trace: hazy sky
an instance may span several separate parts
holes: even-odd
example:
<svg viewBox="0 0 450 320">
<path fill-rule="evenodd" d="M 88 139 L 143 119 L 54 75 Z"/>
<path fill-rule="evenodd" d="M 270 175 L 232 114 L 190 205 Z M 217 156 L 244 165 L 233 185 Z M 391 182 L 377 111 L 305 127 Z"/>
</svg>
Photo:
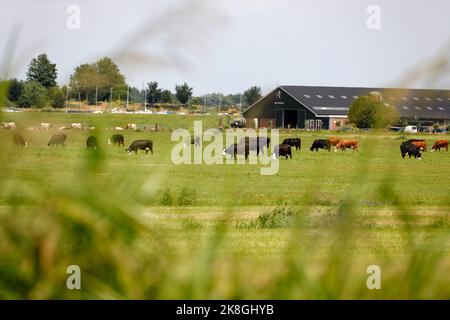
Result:
<svg viewBox="0 0 450 320">
<path fill-rule="evenodd" d="M 0 50 L 2 74 L 24 78 L 27 66 L 33 56 L 45 51 L 58 66 L 60 84 L 66 84 L 75 66 L 106 56 L 113 57 L 131 85 L 141 87 L 143 81 L 157 80 L 163 88 L 173 89 L 175 84 L 185 82 L 194 87 L 194 94 L 200 95 L 209 92 L 233 93 L 242 91 L 252 85 L 260 85 L 265 92 L 280 84 L 347 86 L 397 86 L 407 73 L 435 57 L 450 39 L 450 1 L 446 0 L 296 0 L 211 0 L 207 1 L 169 0 L 108 0 L 0 0 L 1 27 Z M 366 11 L 370 5 L 377 5 L 381 10 L 381 30 L 369 30 L 366 23 L 369 16 Z M 81 10 L 79 30 L 70 30 L 66 25 L 69 15 L 66 11 L 70 5 L 77 5 Z"/>
</svg>

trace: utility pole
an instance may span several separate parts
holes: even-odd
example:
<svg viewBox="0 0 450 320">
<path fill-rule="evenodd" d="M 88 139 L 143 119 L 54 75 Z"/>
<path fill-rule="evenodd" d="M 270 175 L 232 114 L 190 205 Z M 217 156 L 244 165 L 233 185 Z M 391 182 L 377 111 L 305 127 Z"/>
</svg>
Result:
<svg viewBox="0 0 450 320">
<path fill-rule="evenodd" d="M 242 114 L 242 107 L 243 99 L 243 95 L 241 92 L 240 97 L 240 107 L 239 111 L 240 109 L 240 114 Z"/>
<path fill-rule="evenodd" d="M 69 93 L 69 89 L 70 88 L 66 87 L 66 114 L 68 111 L 68 107 Z"/>
<path fill-rule="evenodd" d="M 144 82 L 143 82 L 144 98 L 144 109 L 145 113 L 147 111 L 146 106 L 146 102 L 147 90 L 146 90 Z"/>
<path fill-rule="evenodd" d="M 112 108 L 112 99 L 113 89 L 111 86 L 110 91 L 110 111 Z"/>
<path fill-rule="evenodd" d="M 95 106 L 97 106 L 98 102 L 98 88 L 96 85 L 95 98 Z"/>
<path fill-rule="evenodd" d="M 126 105 L 128 111 L 129 103 L 129 86 L 128 84 L 127 92 L 127 96 Z"/>
</svg>

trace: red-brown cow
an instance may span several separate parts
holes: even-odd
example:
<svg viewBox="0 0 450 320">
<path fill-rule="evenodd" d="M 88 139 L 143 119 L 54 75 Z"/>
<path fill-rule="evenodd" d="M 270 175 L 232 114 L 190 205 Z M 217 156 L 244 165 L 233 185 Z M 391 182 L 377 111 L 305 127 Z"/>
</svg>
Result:
<svg viewBox="0 0 450 320">
<path fill-rule="evenodd" d="M 407 141 L 407 142 L 415 145 L 418 149 L 426 152 L 427 150 L 427 144 L 425 140 L 421 139 L 411 139 Z"/>
<path fill-rule="evenodd" d="M 356 151 L 359 151 L 358 146 L 358 141 L 356 140 L 345 140 L 343 139 L 339 141 L 336 146 L 336 150 L 335 151 L 341 150 L 345 151 L 347 148 L 352 149 Z"/>
<path fill-rule="evenodd" d="M 335 146 L 339 143 L 341 139 L 334 137 L 329 137 L 328 140 L 329 141 L 331 146 Z"/>
<path fill-rule="evenodd" d="M 447 152 L 448 151 L 449 141 L 447 140 L 437 140 L 433 145 L 432 149 L 431 147 L 431 152 L 436 151 L 440 151 L 441 148 L 445 148 Z"/>
</svg>

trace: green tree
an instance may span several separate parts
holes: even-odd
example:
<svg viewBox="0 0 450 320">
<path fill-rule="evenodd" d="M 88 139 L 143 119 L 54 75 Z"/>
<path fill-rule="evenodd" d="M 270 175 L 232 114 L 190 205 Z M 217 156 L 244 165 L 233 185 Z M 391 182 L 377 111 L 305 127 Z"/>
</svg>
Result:
<svg viewBox="0 0 450 320">
<path fill-rule="evenodd" d="M 363 96 L 355 100 L 352 104 L 349 111 L 348 116 L 349 121 L 355 126 L 359 128 L 383 128 L 395 122 L 399 122 L 399 116 L 398 112 L 396 108 L 392 106 L 387 106 L 380 102 L 372 98 L 367 96 Z"/>
<path fill-rule="evenodd" d="M 170 90 L 163 90 L 161 93 L 161 102 L 166 103 L 172 103 L 172 94 Z"/>
<path fill-rule="evenodd" d="M 26 82 L 24 86 L 23 91 L 21 95 L 18 100 L 19 107 L 25 107 L 27 108 L 32 107 L 36 107 L 41 108 L 45 106 L 46 102 L 46 88 L 39 83 L 35 81 Z"/>
<path fill-rule="evenodd" d="M 187 83 L 182 84 L 184 85 L 176 85 L 175 90 L 176 91 L 175 95 L 177 99 L 180 103 L 184 105 L 187 104 L 192 96 L 193 88 L 189 87 Z"/>
<path fill-rule="evenodd" d="M 6 105 L 8 101 L 7 100 L 8 91 L 9 85 L 9 81 L 1 81 L 1 78 L 0 81 L 0 107 L 2 107 Z"/>
<path fill-rule="evenodd" d="M 162 91 L 159 87 L 158 89 L 158 82 L 154 81 L 147 83 L 147 102 L 151 105 L 153 106 L 156 103 L 161 102 Z"/>
<path fill-rule="evenodd" d="M 56 87 L 52 87 L 47 90 L 47 99 L 50 104 L 53 108 L 62 108 L 65 106 L 66 90 L 68 90 L 64 87 L 62 88 Z"/>
<path fill-rule="evenodd" d="M 27 75 L 27 81 L 34 81 L 40 83 L 43 87 L 48 88 L 56 86 L 57 72 L 56 64 L 51 63 L 47 55 L 44 53 L 37 56 L 37 58 L 33 58 L 28 68 Z"/>
<path fill-rule="evenodd" d="M 256 86 L 252 86 L 243 93 L 243 95 L 245 98 L 249 106 L 253 104 L 260 99 L 261 99 L 262 95 L 262 92 L 260 87 Z"/>
<path fill-rule="evenodd" d="M 18 80 L 14 78 L 9 81 L 8 96 L 8 100 L 12 102 L 17 102 L 19 98 L 23 91 L 24 84 L 23 81 Z"/>
<path fill-rule="evenodd" d="M 74 74 L 71 75 L 70 80 L 70 87 L 71 91 L 81 95 L 82 100 L 83 99 L 89 98 L 89 103 L 94 103 L 96 92 L 97 92 L 97 101 L 110 100 L 111 88 L 113 88 L 113 98 L 121 97 L 121 99 L 125 99 L 127 88 L 125 81 L 125 77 L 121 74 L 117 65 L 109 58 L 105 57 L 92 64 L 83 64 L 75 68 Z"/>
</svg>

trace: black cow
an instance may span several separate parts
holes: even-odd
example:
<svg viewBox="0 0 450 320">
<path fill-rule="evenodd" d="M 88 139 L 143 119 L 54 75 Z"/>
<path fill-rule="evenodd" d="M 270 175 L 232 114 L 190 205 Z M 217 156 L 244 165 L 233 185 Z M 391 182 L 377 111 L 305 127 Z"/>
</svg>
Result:
<svg viewBox="0 0 450 320">
<path fill-rule="evenodd" d="M 137 154 L 138 150 L 145 150 L 145 155 L 146 153 L 147 155 L 149 150 L 153 155 L 153 141 L 151 140 L 134 140 L 126 150 L 129 153 L 135 152 L 135 154 Z"/>
<path fill-rule="evenodd" d="M 235 143 L 231 145 L 224 149 L 222 154 L 225 156 L 227 154 L 234 156 L 235 159 L 237 159 L 236 155 L 239 154 L 245 154 L 245 159 L 247 159 L 249 154 L 249 144 L 245 143 L 246 144 L 239 144 Z"/>
<path fill-rule="evenodd" d="M 108 138 L 108 144 L 112 144 L 111 143 L 115 146 L 124 146 L 124 136 L 120 134 L 113 134 L 109 140 Z"/>
<path fill-rule="evenodd" d="M 87 149 L 98 149 L 98 145 L 97 140 L 95 136 L 89 136 L 86 141 Z"/>
<path fill-rule="evenodd" d="M 191 137 L 191 145 L 194 144 L 194 147 L 199 147 L 200 145 L 200 137 L 198 136 L 194 136 L 196 137 Z"/>
<path fill-rule="evenodd" d="M 330 151 L 331 147 L 331 145 L 329 141 L 324 139 L 317 139 L 316 141 L 315 139 L 310 149 L 312 151 L 314 151 L 314 148 L 318 153 L 318 149 L 325 149 L 329 151 Z"/>
<path fill-rule="evenodd" d="M 65 134 L 56 134 L 54 135 L 53 135 L 47 145 L 49 146 L 53 146 L 54 145 L 59 146 L 60 144 L 63 146 L 65 146 L 65 143 L 67 138 Z"/>
<path fill-rule="evenodd" d="M 287 160 L 288 159 L 288 155 L 292 160 L 291 145 L 289 144 L 284 144 L 284 143 L 280 145 L 277 145 L 274 149 L 273 155 L 272 155 L 274 159 L 279 157 L 281 156 L 285 156 Z"/>
<path fill-rule="evenodd" d="M 283 140 L 282 144 L 288 144 L 293 147 L 295 146 L 296 150 L 301 150 L 301 139 L 299 138 L 287 138 Z"/>
<path fill-rule="evenodd" d="M 421 154 L 419 149 L 415 144 L 408 142 L 403 142 L 400 146 L 401 153 L 403 160 L 405 157 L 407 153 L 410 159 L 412 155 L 420 160 L 422 155 Z"/>
<path fill-rule="evenodd" d="M 13 144 L 16 146 L 27 146 L 27 142 L 24 139 L 22 135 L 18 133 L 14 133 L 13 138 Z"/>
<path fill-rule="evenodd" d="M 268 147 L 269 149 L 270 139 L 269 137 L 245 137 L 240 139 L 239 144 L 243 144 L 244 142 L 249 145 L 249 151 L 256 151 L 257 155 L 259 154 L 260 150 L 263 151 L 264 146 Z"/>
</svg>

